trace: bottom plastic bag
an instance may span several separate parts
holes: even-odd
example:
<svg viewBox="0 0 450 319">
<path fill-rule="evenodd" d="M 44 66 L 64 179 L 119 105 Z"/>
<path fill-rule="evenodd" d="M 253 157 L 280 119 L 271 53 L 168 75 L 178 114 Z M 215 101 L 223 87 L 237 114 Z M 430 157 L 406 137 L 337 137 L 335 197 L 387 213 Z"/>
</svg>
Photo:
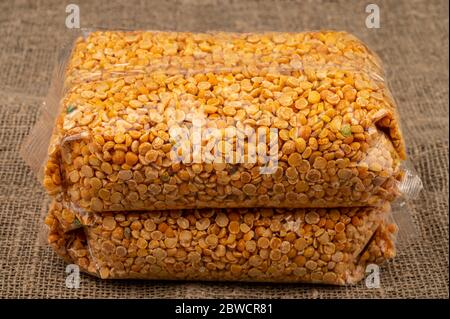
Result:
<svg viewBox="0 0 450 319">
<path fill-rule="evenodd" d="M 128 278 L 182 280 L 201 280 L 323 283 L 343 285 L 356 283 L 364 277 L 366 266 L 371 263 L 379 264 L 395 256 L 394 240 L 397 228 L 390 218 L 390 205 L 374 208 L 300 209 L 218 209 L 157 211 L 137 213 L 91 213 L 79 212 L 58 201 L 53 201 L 45 222 L 49 226 L 48 241 L 58 254 L 64 257 L 67 262 L 77 264 L 84 271 L 102 278 Z"/>
</svg>

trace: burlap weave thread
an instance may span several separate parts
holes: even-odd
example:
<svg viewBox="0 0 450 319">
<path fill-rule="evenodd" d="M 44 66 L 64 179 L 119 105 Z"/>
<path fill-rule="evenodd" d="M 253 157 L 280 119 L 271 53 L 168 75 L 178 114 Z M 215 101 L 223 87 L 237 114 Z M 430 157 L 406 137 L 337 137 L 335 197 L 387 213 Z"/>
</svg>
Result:
<svg viewBox="0 0 450 319">
<path fill-rule="evenodd" d="M 81 8 L 81 27 L 98 26 L 116 28 L 191 31 L 219 30 L 232 31 L 299 31 L 328 28 L 352 32 L 378 53 L 385 65 L 390 86 L 398 104 L 410 159 L 423 181 L 425 190 L 410 205 L 417 236 L 401 246 L 396 259 L 382 268 L 380 289 L 367 289 L 363 283 L 353 287 L 334 287 L 305 285 L 132 281 L 103 281 L 83 274 L 80 289 L 68 289 L 65 285 L 65 264 L 50 248 L 43 244 L 39 234 L 48 201 L 42 188 L 31 171 L 19 156 L 20 144 L 36 122 L 41 104 L 48 90 L 60 43 L 67 37 L 65 2 L 18 0 L 0 2 L 0 120 L 0 298 L 64 298 L 79 297 L 102 298 L 234 298 L 255 296 L 273 298 L 387 298 L 448 297 L 448 150 L 448 0 L 376 1 L 381 10 L 381 29 L 368 29 L 365 25 L 367 1 L 334 1 L 330 0 L 288 1 L 231 1 L 209 0 L 147 1 L 76 1 Z"/>
</svg>

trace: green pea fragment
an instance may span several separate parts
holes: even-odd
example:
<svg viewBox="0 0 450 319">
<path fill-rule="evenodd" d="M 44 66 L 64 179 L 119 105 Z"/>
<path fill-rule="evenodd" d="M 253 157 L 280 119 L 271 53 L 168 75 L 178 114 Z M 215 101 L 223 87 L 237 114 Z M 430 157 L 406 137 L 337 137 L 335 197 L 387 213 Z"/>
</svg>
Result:
<svg viewBox="0 0 450 319">
<path fill-rule="evenodd" d="M 69 114 L 75 110 L 76 108 L 76 106 L 70 105 L 68 105 L 66 110 L 68 114 Z"/>
<path fill-rule="evenodd" d="M 351 136 L 352 132 L 351 130 L 351 126 L 349 125 L 345 125 L 341 128 L 340 132 L 344 137 L 348 137 Z"/>
<path fill-rule="evenodd" d="M 74 228 L 78 228 L 82 226 L 81 222 L 77 219 L 75 219 L 72 223 L 72 224 Z"/>
</svg>

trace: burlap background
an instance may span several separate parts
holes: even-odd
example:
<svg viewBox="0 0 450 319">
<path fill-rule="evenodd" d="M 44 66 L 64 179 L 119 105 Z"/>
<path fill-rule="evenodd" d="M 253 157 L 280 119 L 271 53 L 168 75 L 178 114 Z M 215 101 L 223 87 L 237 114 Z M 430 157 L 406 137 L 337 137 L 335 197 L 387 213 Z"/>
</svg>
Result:
<svg viewBox="0 0 450 319">
<path fill-rule="evenodd" d="M 246 31 L 267 30 L 299 31 L 311 29 L 330 28 L 350 31 L 362 39 L 381 56 L 387 69 L 387 76 L 399 106 L 410 158 L 424 181 L 425 191 L 410 205 L 417 236 L 402 246 L 396 259 L 383 268 L 381 276 L 381 289 L 366 289 L 363 283 L 355 287 L 343 288 L 304 285 L 164 282 L 102 281 L 83 274 L 80 289 L 65 288 L 65 265 L 53 252 L 40 242 L 41 213 L 46 209 L 45 194 L 29 168 L 23 162 L 18 153 L 21 142 L 36 121 L 39 109 L 48 88 L 59 45 L 69 35 L 64 23 L 66 3 L 59 1 L 46 1 L 20 0 L 0 2 L 0 267 L 0 298 L 59 298 L 82 297 L 105 298 L 148 298 L 161 297 L 182 298 L 209 297 L 216 298 L 239 297 L 305 298 L 400 297 L 448 297 L 448 66 L 448 1 L 374 1 L 381 7 L 381 29 L 366 29 L 365 24 L 367 1 L 312 0 L 308 1 L 247 1 L 199 0 L 155 1 L 69 1 L 80 5 L 82 27 L 101 26 L 120 28 L 162 29 L 199 31 L 212 30 Z"/>
</svg>

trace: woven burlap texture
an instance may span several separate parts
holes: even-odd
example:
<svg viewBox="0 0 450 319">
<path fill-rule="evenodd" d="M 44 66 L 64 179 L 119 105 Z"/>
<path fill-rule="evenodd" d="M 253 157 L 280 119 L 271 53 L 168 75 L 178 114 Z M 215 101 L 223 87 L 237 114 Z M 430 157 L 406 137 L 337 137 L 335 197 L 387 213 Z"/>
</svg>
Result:
<svg viewBox="0 0 450 319">
<path fill-rule="evenodd" d="M 363 283 L 352 287 L 336 287 L 305 285 L 137 281 L 104 281 L 82 274 L 80 289 L 65 288 L 65 265 L 50 248 L 43 244 L 41 239 L 42 217 L 48 203 L 43 189 L 19 155 L 20 144 L 36 122 L 40 108 L 50 84 L 52 71 L 57 59 L 59 44 L 64 42 L 69 32 L 64 23 L 66 17 L 65 2 L 21 0 L 0 2 L 0 120 L 0 298 L 7 298 L 240 298 L 256 297 L 279 298 L 417 298 L 448 297 L 448 81 L 448 1 L 405 0 L 401 1 L 377 1 L 381 11 L 381 29 L 368 29 L 365 25 L 367 1 L 310 0 L 306 1 L 231 1 L 209 0 L 147 1 L 75 1 L 81 8 L 81 27 L 99 26 L 114 28 L 192 31 L 222 30 L 229 31 L 299 31 L 330 28 L 352 32 L 378 53 L 385 65 L 390 86 L 398 103 L 410 160 L 422 179 L 425 189 L 410 205 L 416 236 L 403 243 L 396 259 L 383 267 L 381 275 L 381 289 L 368 289 Z"/>
</svg>

